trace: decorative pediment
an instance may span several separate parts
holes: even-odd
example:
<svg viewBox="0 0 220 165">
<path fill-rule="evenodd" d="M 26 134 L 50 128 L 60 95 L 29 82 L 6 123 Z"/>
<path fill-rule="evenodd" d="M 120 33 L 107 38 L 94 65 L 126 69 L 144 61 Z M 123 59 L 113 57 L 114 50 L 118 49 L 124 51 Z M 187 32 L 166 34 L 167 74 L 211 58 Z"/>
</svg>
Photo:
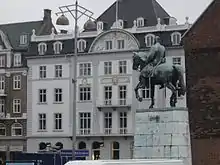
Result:
<svg viewBox="0 0 220 165">
<path fill-rule="evenodd" d="M 7 36 L 8 35 L 4 35 L 6 34 L 1 30 L 0 31 L 0 38 L 2 42 L 3 43 L 5 48 L 8 49 L 12 49 L 12 47 Z M 0 46 L 2 48 L 3 50 L 3 46 Z"/>
<path fill-rule="evenodd" d="M 115 30 L 110 30 L 106 32 L 101 33 L 93 42 L 89 50 L 89 52 L 96 52 L 111 51 L 115 51 L 119 49 L 122 50 L 138 50 L 139 48 L 139 43 L 137 39 L 130 33 L 124 30 L 120 29 L 113 29 Z"/>
</svg>

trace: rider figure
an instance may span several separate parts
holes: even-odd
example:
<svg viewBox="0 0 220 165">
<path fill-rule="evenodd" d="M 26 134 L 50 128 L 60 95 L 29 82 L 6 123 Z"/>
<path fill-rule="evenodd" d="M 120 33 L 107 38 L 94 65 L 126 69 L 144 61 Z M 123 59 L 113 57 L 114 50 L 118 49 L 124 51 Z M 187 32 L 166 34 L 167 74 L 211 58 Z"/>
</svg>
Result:
<svg viewBox="0 0 220 165">
<path fill-rule="evenodd" d="M 144 77 L 151 77 L 151 76 L 156 68 L 157 68 L 157 66 L 166 62 L 165 52 L 165 48 L 162 44 L 161 46 L 161 40 L 159 36 L 156 36 L 155 39 L 154 44 L 150 49 L 148 56 L 148 58 L 146 58 L 147 67 L 146 65 L 146 67 L 142 69 L 141 74 Z M 162 83 L 160 88 L 161 90 L 164 86 L 164 83 L 163 85 Z M 146 75 L 146 73 L 149 73 L 149 75 Z"/>
</svg>

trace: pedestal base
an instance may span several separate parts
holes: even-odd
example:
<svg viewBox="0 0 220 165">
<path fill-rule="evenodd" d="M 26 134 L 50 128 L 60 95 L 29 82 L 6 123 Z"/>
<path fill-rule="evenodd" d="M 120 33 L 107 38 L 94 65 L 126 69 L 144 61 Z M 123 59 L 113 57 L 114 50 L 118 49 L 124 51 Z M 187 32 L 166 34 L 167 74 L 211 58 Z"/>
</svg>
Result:
<svg viewBox="0 0 220 165">
<path fill-rule="evenodd" d="M 161 109 L 139 110 L 136 111 L 135 128 L 134 147 L 134 158 L 139 159 L 180 159 L 184 160 L 185 165 L 191 165 L 191 153 L 190 138 L 188 118 L 188 110 L 185 108 L 167 108 L 165 109 Z"/>
</svg>

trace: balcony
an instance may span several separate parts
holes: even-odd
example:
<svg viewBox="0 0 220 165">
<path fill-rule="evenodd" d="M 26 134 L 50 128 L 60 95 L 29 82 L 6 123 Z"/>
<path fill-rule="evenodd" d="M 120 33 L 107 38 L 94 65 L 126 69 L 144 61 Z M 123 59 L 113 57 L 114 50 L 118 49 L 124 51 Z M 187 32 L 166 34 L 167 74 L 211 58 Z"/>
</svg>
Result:
<svg viewBox="0 0 220 165">
<path fill-rule="evenodd" d="M 0 89 L 0 97 L 4 97 L 7 96 L 5 92 L 5 89 Z"/>
<path fill-rule="evenodd" d="M 80 135 L 90 135 L 91 131 L 91 129 L 80 129 L 79 132 Z"/>
<path fill-rule="evenodd" d="M 101 112 L 101 109 L 108 108 L 113 108 L 111 109 L 116 110 L 118 108 L 125 108 L 129 110 L 130 110 L 132 102 L 132 99 L 121 99 L 117 100 L 113 99 L 106 99 L 108 100 L 100 101 L 101 100 L 97 101 L 97 107 Z"/>
</svg>

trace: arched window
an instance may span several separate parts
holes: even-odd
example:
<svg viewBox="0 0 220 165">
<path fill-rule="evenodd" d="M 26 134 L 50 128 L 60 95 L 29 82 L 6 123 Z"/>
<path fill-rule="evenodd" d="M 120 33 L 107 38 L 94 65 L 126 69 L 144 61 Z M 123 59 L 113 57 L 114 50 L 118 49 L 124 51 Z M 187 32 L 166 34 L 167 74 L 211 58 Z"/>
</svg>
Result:
<svg viewBox="0 0 220 165">
<path fill-rule="evenodd" d="M 86 149 L 86 143 L 82 141 L 78 144 L 78 149 Z"/>
<path fill-rule="evenodd" d="M 95 141 L 95 142 L 92 143 L 92 160 L 96 160 L 100 159 L 100 143 Z"/>
<path fill-rule="evenodd" d="M 144 18 L 140 17 L 138 18 L 137 19 L 137 27 L 144 27 Z"/>
<path fill-rule="evenodd" d="M 171 39 L 172 45 L 180 45 L 181 39 L 181 33 L 177 32 L 175 32 L 171 34 Z"/>
<path fill-rule="evenodd" d="M 12 124 L 11 128 L 11 132 L 12 136 L 22 136 L 23 128 L 21 124 L 19 123 L 15 123 L 13 124 Z"/>
<path fill-rule="evenodd" d="M 150 47 L 154 44 L 155 36 L 156 35 L 150 34 L 149 34 L 145 36 L 145 41 L 146 47 Z"/>
<path fill-rule="evenodd" d="M 80 52 L 84 52 L 86 48 L 86 41 L 81 39 L 78 41 L 78 51 Z"/>
<path fill-rule="evenodd" d="M 0 123 L 0 136 L 6 136 L 6 126 L 4 124 Z"/>
<path fill-rule="evenodd" d="M 58 41 L 53 44 L 54 53 L 56 54 L 60 54 L 60 53 L 62 50 L 62 42 Z"/>
<path fill-rule="evenodd" d="M 46 53 L 47 49 L 47 44 L 45 43 L 39 43 L 38 46 L 38 51 L 39 55 L 44 55 Z"/>
<path fill-rule="evenodd" d="M 112 145 L 112 159 L 120 159 L 120 144 L 117 142 L 113 142 Z"/>
</svg>

